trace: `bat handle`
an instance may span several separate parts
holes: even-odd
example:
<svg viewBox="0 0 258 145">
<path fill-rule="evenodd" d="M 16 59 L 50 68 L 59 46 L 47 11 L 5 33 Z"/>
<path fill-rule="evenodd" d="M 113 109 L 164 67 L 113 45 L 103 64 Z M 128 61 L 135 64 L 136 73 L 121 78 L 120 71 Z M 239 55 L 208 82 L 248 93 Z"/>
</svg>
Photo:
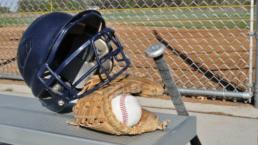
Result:
<svg viewBox="0 0 258 145">
<path fill-rule="evenodd" d="M 163 56 L 163 54 L 166 48 L 166 46 L 160 43 L 156 43 L 158 44 L 155 44 L 146 49 L 145 52 L 149 57 L 153 58 L 156 65 L 158 69 L 160 75 L 164 83 L 168 93 L 171 98 L 172 101 L 179 116 L 180 115 L 189 116 L 189 114 L 187 111 L 183 101 L 182 101 L 180 92 L 179 92 L 177 87 L 171 75 L 171 71 L 168 66 Z M 201 143 L 198 136 L 197 135 L 190 141 L 191 145 L 201 145 Z"/>
<path fill-rule="evenodd" d="M 170 96 L 173 103 L 178 114 L 179 115 L 189 116 L 188 112 L 187 112 L 184 104 L 182 100 L 181 99 L 181 95 L 177 88 L 176 84 L 171 75 L 170 70 L 163 56 L 163 54 L 165 50 L 166 46 L 160 43 L 156 43 L 158 44 L 155 44 L 146 49 L 146 53 L 149 57 L 153 58 L 163 82 L 164 82 L 166 88 L 169 95 Z"/>
</svg>

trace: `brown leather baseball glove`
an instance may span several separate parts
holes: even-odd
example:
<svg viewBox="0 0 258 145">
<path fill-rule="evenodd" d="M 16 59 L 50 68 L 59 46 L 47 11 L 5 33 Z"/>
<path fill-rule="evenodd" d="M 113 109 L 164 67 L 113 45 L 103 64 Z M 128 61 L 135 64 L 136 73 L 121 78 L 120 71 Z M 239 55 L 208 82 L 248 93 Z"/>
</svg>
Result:
<svg viewBox="0 0 258 145">
<path fill-rule="evenodd" d="M 146 110 L 142 109 L 142 115 L 140 120 L 135 126 L 129 127 L 122 123 L 117 120 L 112 111 L 112 107 L 111 102 L 114 97 L 118 95 L 124 94 L 141 95 L 148 95 L 152 96 L 155 93 L 160 95 L 164 93 L 164 89 L 151 81 L 146 79 L 131 77 L 123 77 L 125 78 L 120 78 L 114 81 L 110 84 L 101 89 L 100 89 L 85 97 L 79 100 L 73 109 L 74 115 L 74 120 L 71 124 L 80 126 L 107 133 L 117 135 L 135 135 L 153 131 L 157 130 L 161 130 L 165 129 L 168 123 L 168 119 L 167 121 L 160 122 L 158 117 L 153 113 Z M 91 82 L 86 85 L 85 88 L 88 89 L 93 86 L 97 84 L 97 78 L 90 80 Z"/>
<path fill-rule="evenodd" d="M 153 81 L 145 77 L 140 77 L 129 75 L 126 75 L 119 77 L 106 86 L 104 87 L 109 87 L 114 85 L 115 84 L 123 84 L 129 86 L 127 87 L 131 87 L 130 93 L 138 96 L 147 97 L 156 97 L 158 96 L 162 98 L 162 96 L 166 96 L 165 94 L 164 87 L 160 84 Z M 97 76 L 93 76 L 89 81 L 85 83 L 84 90 L 83 88 L 82 93 L 90 89 L 96 85 L 101 81 L 99 77 Z"/>
</svg>

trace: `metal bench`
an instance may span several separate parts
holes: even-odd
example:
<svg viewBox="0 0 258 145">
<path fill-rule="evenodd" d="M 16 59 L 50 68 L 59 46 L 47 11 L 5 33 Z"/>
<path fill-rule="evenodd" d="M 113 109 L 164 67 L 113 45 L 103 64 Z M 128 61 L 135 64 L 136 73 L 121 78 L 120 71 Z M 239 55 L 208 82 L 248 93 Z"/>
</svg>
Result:
<svg viewBox="0 0 258 145">
<path fill-rule="evenodd" d="M 114 136 L 97 132 L 91 130 L 69 125 L 66 123 L 73 119 L 72 113 L 66 114 L 59 114 L 51 112 L 41 106 L 38 100 L 34 98 L 16 96 L 0 95 L 0 142 L 11 144 L 28 145 L 155 145 L 186 145 L 196 134 L 196 118 L 191 116 L 190 117 L 167 114 L 163 114 L 157 113 L 161 120 L 167 119 L 171 120 L 168 127 L 165 131 L 158 131 L 137 136 Z"/>
</svg>

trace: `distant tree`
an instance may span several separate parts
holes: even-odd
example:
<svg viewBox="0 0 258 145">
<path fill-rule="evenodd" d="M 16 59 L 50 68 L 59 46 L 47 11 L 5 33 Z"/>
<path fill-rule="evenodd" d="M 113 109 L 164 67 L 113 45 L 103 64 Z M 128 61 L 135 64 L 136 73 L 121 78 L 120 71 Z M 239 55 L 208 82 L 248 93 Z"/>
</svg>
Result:
<svg viewBox="0 0 258 145">
<path fill-rule="evenodd" d="M 11 12 L 9 8 L 7 7 L 0 6 L 0 13 L 10 13 Z"/>
</svg>

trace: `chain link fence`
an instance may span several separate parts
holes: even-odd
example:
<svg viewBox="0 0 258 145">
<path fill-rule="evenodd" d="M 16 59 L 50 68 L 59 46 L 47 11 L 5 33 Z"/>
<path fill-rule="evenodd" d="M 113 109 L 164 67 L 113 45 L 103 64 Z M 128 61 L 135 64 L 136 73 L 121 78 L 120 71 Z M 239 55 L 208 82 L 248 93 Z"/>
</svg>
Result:
<svg viewBox="0 0 258 145">
<path fill-rule="evenodd" d="M 254 52 L 253 35 L 253 29 L 254 16 L 253 12 L 254 4 L 254 0 L 155 0 L 51 0 L 0 0 L 0 76 L 3 78 L 20 79 L 16 64 L 16 51 L 19 40 L 27 26 L 36 18 L 43 14 L 55 11 L 62 11 L 74 14 L 85 9 L 96 9 L 100 11 L 106 19 L 108 26 L 113 27 L 125 47 L 125 51 L 132 61 L 132 67 L 128 70 L 134 74 L 147 76 L 156 80 L 160 80 L 153 61 L 144 55 L 144 49 L 154 43 L 161 42 L 167 45 L 169 49 L 166 52 L 166 59 L 172 69 L 177 84 L 184 95 L 199 95 L 214 96 L 250 99 L 252 95 L 254 62 L 253 56 Z"/>
</svg>

